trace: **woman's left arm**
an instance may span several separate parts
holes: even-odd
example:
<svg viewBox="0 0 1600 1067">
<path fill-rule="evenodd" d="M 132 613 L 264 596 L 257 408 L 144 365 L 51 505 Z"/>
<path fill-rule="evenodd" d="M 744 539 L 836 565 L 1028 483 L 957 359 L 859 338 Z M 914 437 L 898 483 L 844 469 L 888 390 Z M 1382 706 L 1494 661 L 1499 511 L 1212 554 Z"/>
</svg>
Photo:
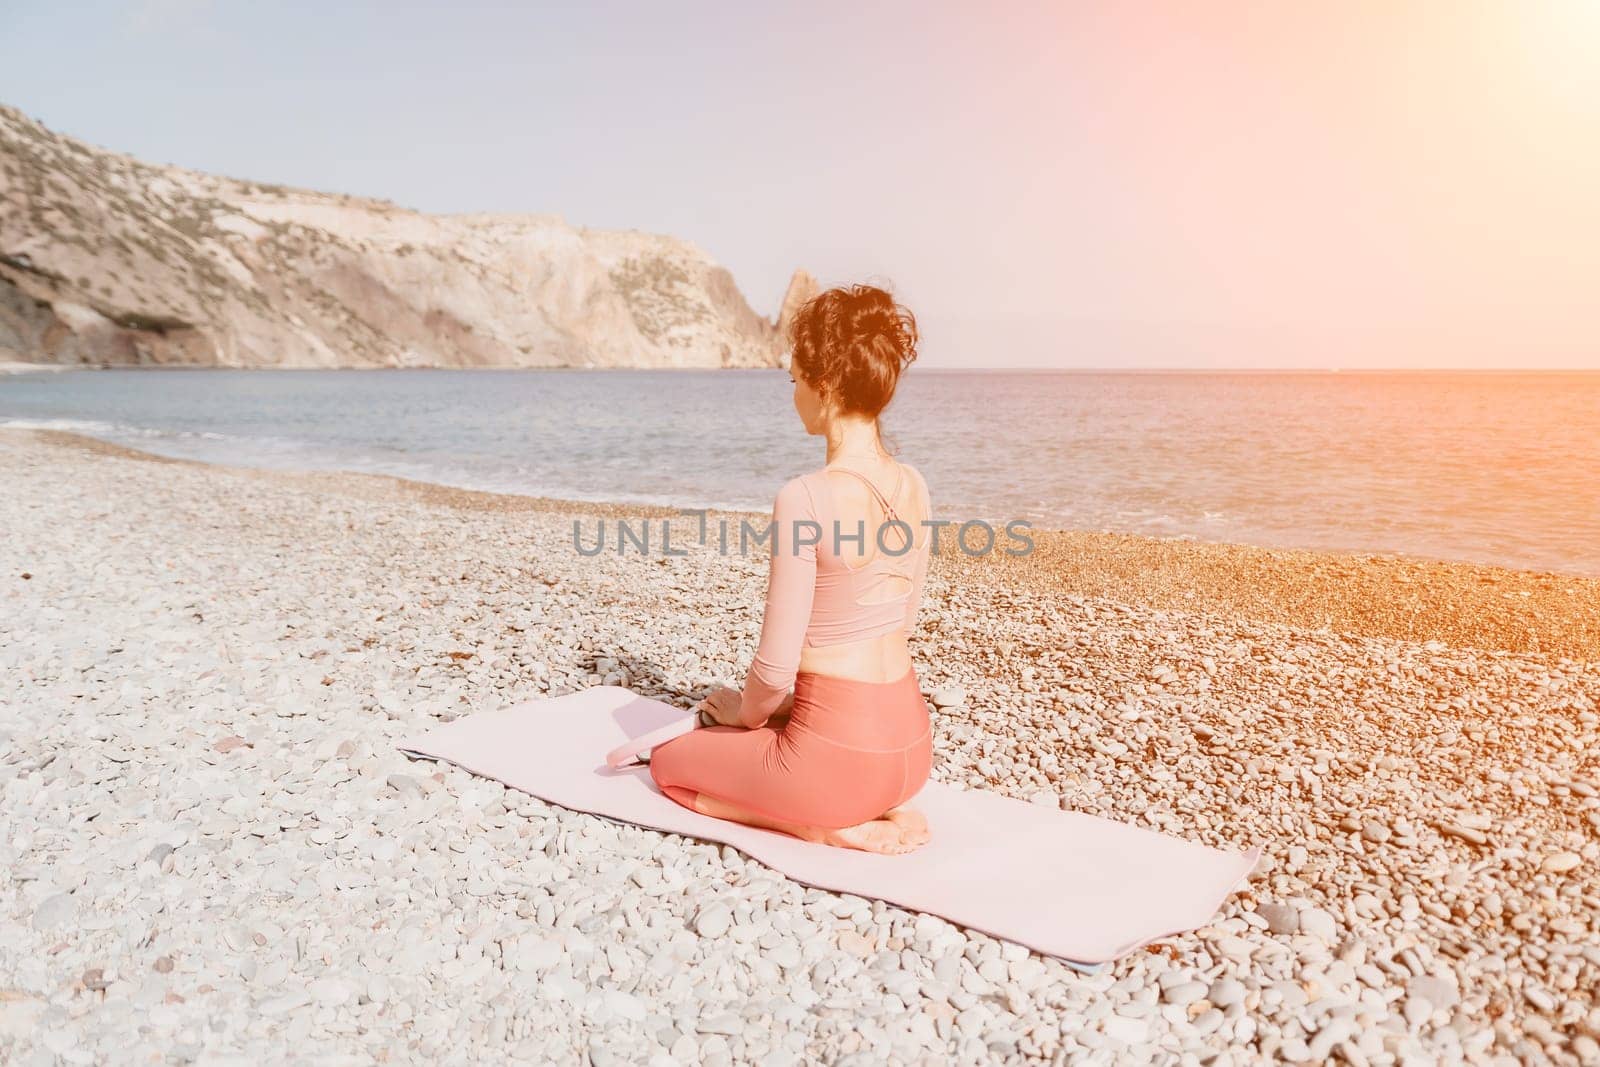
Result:
<svg viewBox="0 0 1600 1067">
<path fill-rule="evenodd" d="M 743 688 L 738 716 L 740 724 L 748 728 L 759 727 L 784 706 L 797 673 L 803 641 L 813 605 L 817 568 L 816 545 L 823 534 L 814 504 L 802 478 L 794 478 L 783 486 L 775 501 L 773 511 L 773 534 L 768 587 L 760 640 Z"/>
</svg>

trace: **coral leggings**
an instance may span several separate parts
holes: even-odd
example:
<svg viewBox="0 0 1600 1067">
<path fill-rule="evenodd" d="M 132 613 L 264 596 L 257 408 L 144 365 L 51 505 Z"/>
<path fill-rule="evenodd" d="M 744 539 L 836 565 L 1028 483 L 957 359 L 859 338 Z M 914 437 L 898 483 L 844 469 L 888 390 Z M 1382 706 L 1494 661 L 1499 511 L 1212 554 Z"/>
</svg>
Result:
<svg viewBox="0 0 1600 1067">
<path fill-rule="evenodd" d="M 835 829 L 875 819 L 914 796 L 929 779 L 932 759 L 931 720 L 913 667 L 899 681 L 876 683 L 803 672 L 797 674 L 792 712 L 784 724 L 748 729 L 720 725 L 696 728 L 651 750 L 649 770 L 658 787 L 674 801 L 693 810 L 696 794 L 701 792 L 780 822 Z"/>
</svg>

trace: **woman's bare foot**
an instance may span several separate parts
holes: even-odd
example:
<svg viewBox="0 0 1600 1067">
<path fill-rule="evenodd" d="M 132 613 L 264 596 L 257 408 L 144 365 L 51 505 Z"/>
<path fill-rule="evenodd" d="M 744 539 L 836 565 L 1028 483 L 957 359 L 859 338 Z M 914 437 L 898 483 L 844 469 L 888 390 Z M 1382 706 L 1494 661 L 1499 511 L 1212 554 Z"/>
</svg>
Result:
<svg viewBox="0 0 1600 1067">
<path fill-rule="evenodd" d="M 907 806 L 901 806 L 890 810 L 882 817 L 893 822 L 901 831 L 902 836 L 907 843 L 914 846 L 919 846 L 928 842 L 931 836 L 926 818 L 918 809 Z"/>
<path fill-rule="evenodd" d="M 783 822 L 749 811 L 738 805 L 703 793 L 695 793 L 691 796 L 673 797 L 703 814 L 786 833 L 806 841 L 885 854 L 897 854 L 912 851 L 926 841 L 926 821 L 922 820 L 923 836 L 919 841 L 914 833 L 909 836 L 899 823 L 885 817 L 841 829 L 833 829 Z M 920 813 L 902 807 L 895 812 L 909 812 L 912 817 L 920 819 Z"/>
<path fill-rule="evenodd" d="M 899 825 L 885 817 L 844 828 L 826 831 L 822 843 L 839 847 L 851 848 L 883 854 L 899 854 L 911 851 L 920 844 L 907 841 Z"/>
</svg>

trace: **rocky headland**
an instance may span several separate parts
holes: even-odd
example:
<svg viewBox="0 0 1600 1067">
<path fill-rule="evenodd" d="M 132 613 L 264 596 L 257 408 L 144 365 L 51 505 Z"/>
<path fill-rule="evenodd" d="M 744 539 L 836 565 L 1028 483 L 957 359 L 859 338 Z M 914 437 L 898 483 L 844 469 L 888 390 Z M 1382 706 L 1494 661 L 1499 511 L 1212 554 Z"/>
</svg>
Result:
<svg viewBox="0 0 1600 1067">
<path fill-rule="evenodd" d="M 557 215 L 423 214 L 382 200 L 292 189 L 147 163 L 52 132 L 14 108 L 0 106 L 0 362 L 127 366 L 168 365 L 235 367 L 558 367 L 719 368 L 783 366 L 785 314 L 818 287 L 807 272 L 796 271 L 776 322 L 752 310 L 729 272 L 689 241 L 632 230 L 608 231 L 571 225 Z"/>
</svg>

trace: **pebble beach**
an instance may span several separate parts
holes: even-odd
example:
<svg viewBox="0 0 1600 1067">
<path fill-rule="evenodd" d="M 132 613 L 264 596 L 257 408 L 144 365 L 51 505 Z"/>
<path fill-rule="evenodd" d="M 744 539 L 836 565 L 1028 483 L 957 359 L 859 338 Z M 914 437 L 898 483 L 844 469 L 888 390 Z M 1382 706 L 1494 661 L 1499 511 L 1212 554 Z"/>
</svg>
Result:
<svg viewBox="0 0 1600 1067">
<path fill-rule="evenodd" d="M 259 471 L 166 459 L 55 431 L 2 430 L 0 447 L 0 1062 L 19 1064 L 801 1064 L 1092 1063 L 1590 1064 L 1600 1062 L 1600 579 L 1421 560 L 1037 530 L 1031 555 L 934 558 L 911 651 L 935 720 L 934 779 L 1118 820 L 1233 851 L 1264 845 L 1263 861 L 1207 926 L 1148 946 L 1095 975 L 930 915 L 797 884 L 731 848 L 569 811 L 459 770 L 402 756 L 397 740 L 470 713 L 608 683 L 689 708 L 712 685 L 739 685 L 758 637 L 767 559 L 694 546 L 695 521 L 673 511 L 474 493 L 379 476 Z M 576 552 L 573 523 L 671 518 L 677 556 Z"/>
</svg>

